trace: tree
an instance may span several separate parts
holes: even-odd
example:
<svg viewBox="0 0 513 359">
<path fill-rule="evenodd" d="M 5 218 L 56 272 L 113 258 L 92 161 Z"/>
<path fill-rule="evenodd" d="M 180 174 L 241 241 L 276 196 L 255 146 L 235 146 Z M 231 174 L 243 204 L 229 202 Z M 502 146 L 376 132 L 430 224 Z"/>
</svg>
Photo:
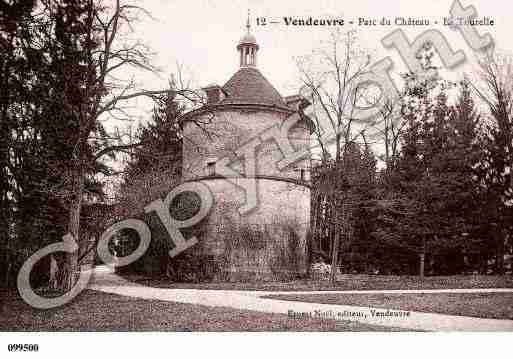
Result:
<svg viewBox="0 0 513 359">
<path fill-rule="evenodd" d="M 84 191 L 84 183 L 88 169 L 105 156 L 140 145 L 136 143 L 126 143 L 121 135 L 109 135 L 99 120 L 107 114 L 128 117 L 122 106 L 124 101 L 143 96 L 153 98 L 171 91 L 194 101 L 200 101 L 201 97 L 194 92 L 186 89 L 177 90 L 173 89 L 155 90 L 138 89 L 132 80 L 126 86 L 119 82 L 113 75 L 129 67 L 152 72 L 157 70 L 151 65 L 149 53 L 144 45 L 137 41 L 131 44 L 123 36 L 123 31 L 132 29 L 131 24 L 137 20 L 138 15 L 147 13 L 144 9 L 117 0 L 112 8 L 104 7 L 93 0 L 89 0 L 80 5 L 83 12 L 72 21 L 71 15 L 65 32 L 72 47 L 78 52 L 77 57 L 81 59 L 79 73 L 82 81 L 78 87 L 65 94 L 66 108 L 69 112 L 75 114 L 75 123 L 77 130 L 74 136 L 66 138 L 72 145 L 73 150 L 70 154 L 71 162 L 65 171 L 68 179 L 69 207 L 68 231 L 77 242 L 80 237 L 80 215 Z M 70 289 L 75 281 L 79 272 L 77 253 L 68 255 L 64 272 L 63 289 Z M 67 9 L 72 15 L 78 5 L 72 2 Z"/>
<path fill-rule="evenodd" d="M 480 62 L 479 84 L 473 84 L 473 88 L 479 97 L 488 107 L 490 115 L 484 129 L 483 143 L 486 155 L 481 164 L 481 178 L 483 189 L 482 197 L 485 205 L 489 210 L 484 221 L 490 224 L 489 229 L 491 231 L 496 252 L 496 271 L 501 274 L 504 272 L 504 262 L 505 246 L 507 238 L 507 231 L 511 229 L 513 197 L 513 151 L 513 65 L 510 56 L 499 54 L 492 49 Z"/>
<path fill-rule="evenodd" d="M 170 92 L 194 102 L 201 102 L 201 96 L 188 89 L 167 89 L 149 90 L 138 88 L 133 80 L 121 81 L 118 75 L 129 68 L 153 72 L 157 70 L 151 65 L 151 54 L 143 42 L 132 40 L 133 24 L 142 15 L 148 15 L 144 9 L 119 0 L 108 6 L 97 0 L 63 1 L 43 0 L 39 2 L 14 2 L 11 6 L 2 2 L 1 43 L 3 52 L 1 57 L 2 75 L 2 97 L 9 100 L 2 102 L 0 124 L 8 137 L 5 143 L 6 151 L 2 152 L 1 169 L 6 175 L 6 190 L 2 192 L 2 221 L 8 222 L 2 235 L 2 243 L 7 243 L 8 253 L 15 251 L 13 243 L 19 244 L 25 255 L 9 255 L 5 260 L 9 266 L 12 258 L 25 256 L 41 247 L 40 238 L 44 232 L 48 241 L 57 241 L 68 231 L 79 245 L 86 245 L 90 241 L 81 234 L 82 207 L 101 200 L 102 190 L 97 174 L 101 173 L 109 175 L 111 171 L 104 163 L 106 156 L 113 157 L 119 151 L 125 151 L 142 145 L 119 131 L 109 133 L 103 123 L 103 119 L 131 120 L 123 105 L 126 101 L 143 96 L 155 99 Z M 61 268 L 61 289 L 70 290 L 79 273 L 78 252 L 67 256 Z"/>
<path fill-rule="evenodd" d="M 148 124 L 144 125 L 139 128 L 136 140 L 141 145 L 130 151 L 130 158 L 127 164 L 125 181 L 146 173 L 172 168 L 176 170 L 178 178 L 181 173 L 182 143 L 182 137 L 181 124 L 178 118 L 185 112 L 185 105 L 176 100 L 176 94 L 169 93 L 157 99 L 153 112 L 152 120 Z M 171 87 L 175 86 L 171 82 Z"/>
<path fill-rule="evenodd" d="M 140 217 L 151 224 L 152 218 L 144 213 L 144 206 L 158 198 L 165 197 L 167 193 L 180 183 L 182 168 L 182 136 L 180 116 L 185 110 L 185 106 L 177 100 L 175 95 L 169 94 L 161 97 L 156 101 L 151 121 L 141 126 L 138 130 L 136 141 L 142 145 L 129 150 L 129 156 L 124 171 L 123 181 L 116 195 L 116 215 L 123 218 L 130 217 Z M 156 231 L 152 236 L 152 242 L 148 251 L 142 258 L 127 269 L 139 270 L 141 266 L 154 270 L 169 272 L 170 257 L 166 254 L 170 251 L 166 233 Z M 123 252 L 131 249 L 132 243 L 138 243 L 134 233 L 126 232 L 119 235 L 117 239 L 119 251 Z"/>
<path fill-rule="evenodd" d="M 0 43 L 1 49 L 0 62 L 2 69 L 0 76 L 2 84 L 0 92 L 1 100 L 0 122 L 2 130 L 1 169 L 3 176 L 1 217 L 3 221 L 2 244 L 6 244 L 6 272 L 6 284 L 12 283 L 10 279 L 29 253 L 37 249 L 47 241 L 51 241 L 62 223 L 62 207 L 51 194 L 42 192 L 42 182 L 55 181 L 56 175 L 44 164 L 49 157 L 45 131 L 52 122 L 45 118 L 45 114 L 54 117 L 48 113 L 50 97 L 56 94 L 50 92 L 47 86 L 52 74 L 47 55 L 52 42 L 45 36 L 51 27 L 51 23 L 48 18 L 35 13 L 36 2 L 14 2 L 10 4 L 3 2 L 0 6 Z"/>
<path fill-rule="evenodd" d="M 16 23 L 20 22 L 29 16 L 34 4 L 27 2 L 23 4 L 17 3 L 11 5 L 6 3 L 0 3 L 0 131 L 2 138 L 0 143 L 0 246 L 2 254 L 0 268 L 5 275 L 2 282 L 8 288 L 13 267 L 14 257 L 13 229 L 15 220 L 14 201 L 13 195 L 15 184 L 13 180 L 13 162 L 9 155 L 13 146 L 13 130 L 15 123 L 11 114 L 13 104 L 20 93 L 24 91 L 23 83 L 15 75 L 24 64 L 16 52 L 16 48 L 22 40 L 22 35 L 27 35 L 26 33 L 20 34 L 17 30 Z"/>
<path fill-rule="evenodd" d="M 314 169 L 313 174 L 316 189 L 313 194 L 314 243 L 320 243 L 320 236 L 328 235 L 330 244 L 332 272 L 330 277 L 331 281 L 335 281 L 335 274 L 338 267 L 340 241 L 349 236 L 352 230 L 350 225 L 358 200 L 351 197 L 354 192 L 348 190 L 352 179 L 346 178 L 354 161 L 355 142 L 369 126 L 361 126 L 355 117 L 357 106 L 365 102 L 369 89 L 358 87 L 359 76 L 370 70 L 371 58 L 368 52 L 360 48 L 354 31 L 342 32 L 334 30 L 325 46 L 312 54 L 298 59 L 298 65 L 307 98 L 311 101 L 313 110 L 310 116 L 315 124 L 314 132 L 315 140 L 320 148 L 321 164 Z M 321 245 L 316 250 L 322 252 Z"/>
<path fill-rule="evenodd" d="M 395 198 L 388 209 L 389 215 L 383 214 L 382 218 L 392 219 L 393 225 L 386 230 L 395 232 L 384 236 L 397 245 L 419 255 L 419 275 L 424 276 L 426 257 L 429 253 L 432 259 L 450 252 L 461 252 L 465 247 L 468 234 L 474 227 L 473 218 L 478 207 L 477 196 L 477 185 L 475 167 L 480 162 L 481 154 L 477 138 L 477 126 L 479 119 L 476 113 L 467 82 L 463 81 L 459 88 L 440 80 L 436 87 L 429 86 L 427 82 L 422 81 L 410 86 L 410 97 L 403 111 L 408 121 L 399 158 L 396 167 L 387 178 L 388 199 Z M 447 90 L 456 89 L 461 92 L 455 106 L 448 105 Z M 437 93 L 434 97 L 429 95 L 436 89 Z"/>
<path fill-rule="evenodd" d="M 400 144 L 403 132 L 407 124 L 407 122 L 403 116 L 401 116 L 401 98 L 396 99 L 392 98 L 388 98 L 380 109 L 379 114 L 381 121 L 382 128 L 377 131 L 377 137 L 382 137 L 385 151 L 384 156 L 379 156 L 385 162 L 385 169 L 387 173 L 391 172 L 395 167 L 400 149 Z"/>
</svg>

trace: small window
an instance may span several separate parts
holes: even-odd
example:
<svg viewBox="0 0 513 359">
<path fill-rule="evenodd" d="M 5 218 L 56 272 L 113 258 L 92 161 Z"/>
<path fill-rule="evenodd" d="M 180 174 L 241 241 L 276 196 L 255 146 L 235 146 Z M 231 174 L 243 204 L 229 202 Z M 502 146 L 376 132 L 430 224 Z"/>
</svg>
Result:
<svg viewBox="0 0 513 359">
<path fill-rule="evenodd" d="M 297 167 L 293 170 L 298 173 L 299 180 L 303 181 L 307 181 L 308 180 L 307 176 L 308 176 L 306 168 Z"/>
<path fill-rule="evenodd" d="M 300 178 L 302 181 L 306 180 L 306 170 L 304 168 L 300 168 Z"/>
<path fill-rule="evenodd" d="M 207 162 L 207 176 L 215 176 L 216 174 L 216 161 L 212 160 L 211 160 Z"/>
</svg>

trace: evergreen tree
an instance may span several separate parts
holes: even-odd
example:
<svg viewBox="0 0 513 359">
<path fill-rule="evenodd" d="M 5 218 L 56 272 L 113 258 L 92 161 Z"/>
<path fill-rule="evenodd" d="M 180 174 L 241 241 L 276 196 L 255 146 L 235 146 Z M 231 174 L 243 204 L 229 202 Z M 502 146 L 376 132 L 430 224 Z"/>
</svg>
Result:
<svg viewBox="0 0 513 359">
<path fill-rule="evenodd" d="M 124 179 L 117 196 L 118 207 L 123 210 L 119 215 L 123 217 L 139 217 L 152 224 L 152 228 L 157 228 L 152 234 L 152 241 L 146 254 L 139 260 L 123 270 L 158 274 L 169 273 L 170 258 L 168 254 L 170 249 L 168 235 L 157 219 L 152 215 L 145 214 L 143 207 L 157 198 L 165 197 L 174 187 L 180 183 L 182 167 L 182 136 L 179 118 L 185 109 L 172 93 L 161 97 L 156 101 L 151 121 L 139 128 L 136 142 L 140 145 L 132 149 L 129 160 L 126 165 Z M 131 252 L 137 242 L 137 235 L 129 231 L 124 231 L 118 235 L 116 250 L 121 256 Z M 181 207 L 179 215 L 183 216 L 188 211 Z M 177 210 L 170 209 L 175 216 Z"/>
<path fill-rule="evenodd" d="M 480 152 L 477 140 L 477 126 L 478 120 L 470 94 L 468 84 L 464 82 L 460 87 L 460 96 L 455 106 L 448 106 L 447 87 L 443 82 L 437 97 L 430 99 L 425 88 L 415 92 L 422 95 L 422 100 L 417 102 L 424 109 L 407 112 L 412 118 L 405 135 L 397 169 L 389 180 L 389 190 L 396 194 L 387 193 L 389 199 L 394 198 L 388 214 L 382 215 L 382 220 L 389 223 L 385 230 L 388 234 L 383 237 L 383 230 L 379 233 L 381 237 L 389 240 L 396 246 L 402 247 L 408 252 L 418 254 L 420 259 L 420 271 L 422 276 L 428 254 L 433 265 L 432 270 L 456 273 L 463 270 L 463 255 L 468 245 L 470 231 L 475 227 L 474 214 L 478 207 L 475 168 L 480 159 Z M 440 264 L 448 262 L 442 258 L 452 254 L 461 260 L 459 264 L 452 261 L 452 267 L 445 265 L 443 269 Z M 414 270 L 409 263 L 410 271 Z"/>
<path fill-rule="evenodd" d="M 184 112 L 184 108 L 172 93 L 161 97 L 156 102 L 153 112 L 152 121 L 138 129 L 137 141 L 141 145 L 131 151 L 130 158 L 126 171 L 126 176 L 127 180 L 135 176 L 139 176 L 149 172 L 173 168 L 177 171 L 176 175 L 180 177 L 181 171 L 182 143 L 182 138 L 179 117 Z"/>
</svg>

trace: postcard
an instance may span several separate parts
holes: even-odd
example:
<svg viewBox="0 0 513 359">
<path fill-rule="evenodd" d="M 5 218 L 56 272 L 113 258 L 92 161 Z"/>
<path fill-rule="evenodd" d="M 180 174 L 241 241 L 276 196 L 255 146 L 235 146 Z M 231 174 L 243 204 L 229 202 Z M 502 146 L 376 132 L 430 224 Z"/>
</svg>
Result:
<svg viewBox="0 0 513 359">
<path fill-rule="evenodd" d="M 301 345 L 319 348 L 314 338 L 333 338 L 349 345 L 356 331 L 355 351 L 373 347 L 378 355 L 392 341 L 432 339 L 423 332 L 451 333 L 486 332 L 497 344 L 481 346 L 467 336 L 469 355 L 506 342 L 513 331 L 513 54 L 511 46 L 511 4 L 473 0 L 405 1 L 299 1 L 33 0 L 0 3 L 0 285 L 0 335 L 3 353 L 31 352 L 54 357 L 74 353 L 87 336 L 91 342 L 79 354 L 123 355 L 131 355 L 150 346 L 159 354 L 179 343 L 202 349 L 207 356 L 215 344 L 197 345 L 203 341 L 232 341 L 239 356 L 252 344 L 264 350 L 284 332 L 295 333 L 285 347 L 294 347 L 302 355 Z M 437 345 L 417 343 L 410 350 Z"/>
</svg>

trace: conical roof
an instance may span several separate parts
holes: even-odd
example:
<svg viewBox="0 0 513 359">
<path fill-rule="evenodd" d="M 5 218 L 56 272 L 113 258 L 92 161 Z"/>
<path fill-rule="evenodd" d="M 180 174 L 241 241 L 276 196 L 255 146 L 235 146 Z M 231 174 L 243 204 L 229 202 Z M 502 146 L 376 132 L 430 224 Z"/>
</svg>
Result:
<svg viewBox="0 0 513 359">
<path fill-rule="evenodd" d="M 287 108 L 287 106 L 281 95 L 261 73 L 259 70 L 253 67 L 242 67 L 233 75 L 223 87 L 223 88 L 227 93 L 227 97 L 220 103 L 227 104 L 257 104 L 283 107 Z"/>
</svg>

